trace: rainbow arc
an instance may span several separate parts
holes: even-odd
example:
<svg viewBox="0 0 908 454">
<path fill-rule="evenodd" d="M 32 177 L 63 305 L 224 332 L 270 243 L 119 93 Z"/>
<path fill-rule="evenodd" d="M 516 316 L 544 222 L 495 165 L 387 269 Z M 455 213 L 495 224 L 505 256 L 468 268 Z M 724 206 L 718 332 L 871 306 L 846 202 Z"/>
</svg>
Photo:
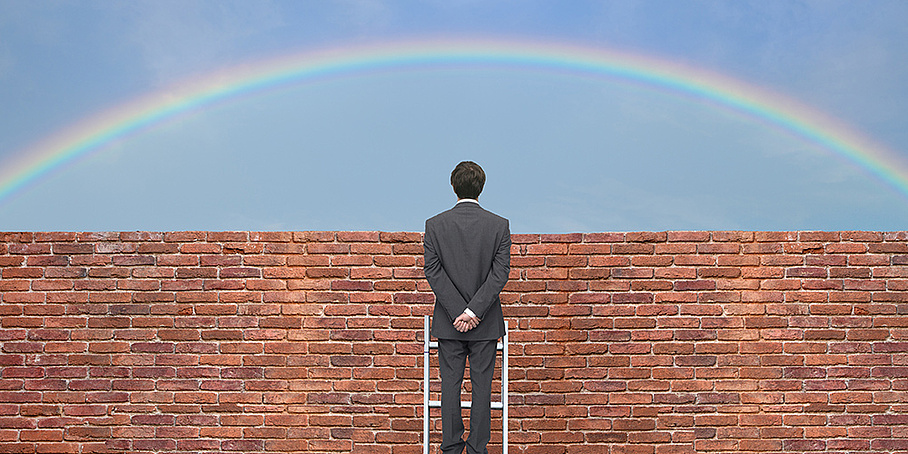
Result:
<svg viewBox="0 0 908 454">
<path fill-rule="evenodd" d="M 908 165 L 895 154 L 845 124 L 786 97 L 723 75 L 670 61 L 634 54 L 594 48 L 524 42 L 458 40 L 391 43 L 310 52 L 257 62 L 216 72 L 137 99 L 81 121 L 21 152 L 18 159 L 0 170 L 0 201 L 43 176 L 80 158 L 100 151 L 112 142 L 133 135 L 175 116 L 208 108 L 219 102 L 289 84 L 312 82 L 347 76 L 430 68 L 484 67 L 553 72 L 638 84 L 679 96 L 687 97 L 728 110 L 789 133 L 845 158 L 908 196 Z"/>
</svg>

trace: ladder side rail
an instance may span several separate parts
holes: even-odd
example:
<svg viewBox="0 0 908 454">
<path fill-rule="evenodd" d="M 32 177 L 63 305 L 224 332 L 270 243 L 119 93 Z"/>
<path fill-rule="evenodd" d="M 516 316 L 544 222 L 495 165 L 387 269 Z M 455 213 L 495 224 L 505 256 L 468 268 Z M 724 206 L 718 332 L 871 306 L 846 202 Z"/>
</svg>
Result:
<svg viewBox="0 0 908 454">
<path fill-rule="evenodd" d="M 429 379 L 430 379 L 429 361 L 430 357 L 429 332 L 429 316 L 425 314 L 424 321 L 424 352 L 423 356 L 424 362 L 424 372 L 423 376 L 424 380 L 423 401 L 423 413 L 424 417 L 423 426 L 424 432 L 423 436 L 424 454 L 429 454 L 429 440 L 430 428 L 429 409 L 430 387 Z"/>
<path fill-rule="evenodd" d="M 508 454 L 508 384 L 508 334 L 506 330 L 503 336 L 502 363 L 501 381 L 502 379 L 502 394 L 501 398 L 502 410 L 502 454 Z"/>
</svg>

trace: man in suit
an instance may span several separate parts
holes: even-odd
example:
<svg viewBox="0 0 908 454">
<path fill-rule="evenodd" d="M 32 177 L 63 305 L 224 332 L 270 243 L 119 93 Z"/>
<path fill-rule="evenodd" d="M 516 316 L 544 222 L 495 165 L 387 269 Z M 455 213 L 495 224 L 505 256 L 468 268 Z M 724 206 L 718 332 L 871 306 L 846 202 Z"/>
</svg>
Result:
<svg viewBox="0 0 908 454">
<path fill-rule="evenodd" d="M 491 387 L 495 361 L 497 340 L 506 332 L 499 296 L 509 277 L 511 240 L 508 220 L 483 209 L 477 201 L 485 182 L 485 173 L 479 165 L 469 160 L 457 164 L 451 175 L 451 183 L 459 201 L 454 207 L 427 220 L 424 239 L 424 273 L 435 295 L 435 301 L 431 334 L 438 339 L 439 367 L 442 385 L 441 401 L 443 436 L 441 451 L 446 454 L 461 454 L 465 447 L 468 454 L 487 454 L 486 446 L 490 439 L 491 419 Z M 472 395 L 469 438 L 463 441 L 464 429 L 460 398 L 466 358 L 469 358 Z"/>
</svg>

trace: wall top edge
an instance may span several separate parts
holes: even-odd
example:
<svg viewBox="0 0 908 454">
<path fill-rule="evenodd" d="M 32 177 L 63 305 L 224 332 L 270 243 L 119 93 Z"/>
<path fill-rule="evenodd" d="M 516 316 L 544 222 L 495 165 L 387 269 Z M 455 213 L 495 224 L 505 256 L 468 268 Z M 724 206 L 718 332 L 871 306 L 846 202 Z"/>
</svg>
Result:
<svg viewBox="0 0 908 454">
<path fill-rule="evenodd" d="M 0 242 L 87 242 L 120 241 L 143 242 L 364 242 L 422 242 L 422 232 L 402 231 L 350 231 L 346 230 L 322 231 L 186 231 L 32 231 L 0 231 Z M 810 230 L 773 231 L 712 230 L 629 231 L 554 233 L 512 233 L 512 242 L 517 243 L 550 242 L 683 242 L 763 242 L 767 241 L 786 242 L 792 241 L 811 242 L 860 241 L 862 242 L 908 241 L 908 231 L 870 231 L 852 230 L 832 231 Z"/>
</svg>

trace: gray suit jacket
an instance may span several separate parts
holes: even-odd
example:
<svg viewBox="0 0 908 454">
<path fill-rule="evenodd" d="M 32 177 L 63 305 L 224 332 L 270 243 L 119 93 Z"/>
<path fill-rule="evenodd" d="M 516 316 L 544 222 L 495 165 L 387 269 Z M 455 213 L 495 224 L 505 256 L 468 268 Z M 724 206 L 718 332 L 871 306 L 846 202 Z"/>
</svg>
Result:
<svg viewBox="0 0 908 454">
<path fill-rule="evenodd" d="M 498 339 L 506 333 L 499 295 L 507 281 L 510 269 L 510 253 L 511 241 L 508 220 L 485 210 L 474 202 L 461 202 L 454 207 L 427 220 L 424 239 L 424 273 L 436 297 L 431 334 L 439 339 L 482 340 Z M 460 333 L 453 326 L 454 319 L 463 313 L 465 308 L 469 308 L 482 321 L 477 327 L 466 333 Z"/>
</svg>

